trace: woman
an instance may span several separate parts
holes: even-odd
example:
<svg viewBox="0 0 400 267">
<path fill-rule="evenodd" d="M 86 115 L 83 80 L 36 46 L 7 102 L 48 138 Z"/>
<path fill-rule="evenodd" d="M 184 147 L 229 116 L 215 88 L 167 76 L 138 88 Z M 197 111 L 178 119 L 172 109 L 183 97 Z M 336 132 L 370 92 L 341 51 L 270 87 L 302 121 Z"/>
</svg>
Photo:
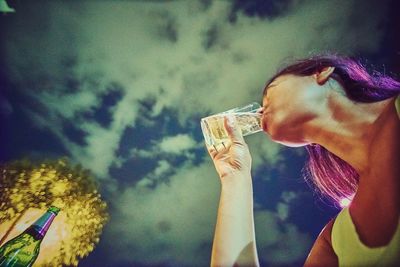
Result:
<svg viewBox="0 0 400 267">
<path fill-rule="evenodd" d="M 390 78 L 375 73 L 371 75 L 359 64 L 351 59 L 332 55 L 322 55 L 299 61 L 278 72 L 266 85 L 263 95 L 262 123 L 264 132 L 274 141 L 290 147 L 305 146 L 309 153 L 310 159 L 307 166 L 310 174 L 309 180 L 319 192 L 337 202 L 345 198 L 351 200 L 351 204 L 340 212 L 337 217 L 328 222 L 316 240 L 305 262 L 305 266 L 393 266 L 400 263 L 400 229 L 399 225 L 400 205 L 400 161 L 399 157 L 400 145 L 400 83 Z M 211 266 L 258 266 L 254 229 L 251 169 L 251 157 L 247 146 L 232 117 L 226 117 L 225 126 L 231 141 L 221 149 L 209 148 L 209 152 L 221 180 L 221 194 L 211 260 Z"/>
</svg>

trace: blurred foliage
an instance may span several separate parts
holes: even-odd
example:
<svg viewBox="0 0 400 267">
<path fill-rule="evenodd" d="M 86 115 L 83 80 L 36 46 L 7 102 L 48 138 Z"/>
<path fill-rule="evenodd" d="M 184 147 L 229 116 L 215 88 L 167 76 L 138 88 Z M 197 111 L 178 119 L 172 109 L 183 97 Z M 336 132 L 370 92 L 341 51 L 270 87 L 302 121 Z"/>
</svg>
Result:
<svg viewBox="0 0 400 267">
<path fill-rule="evenodd" d="M 35 164 L 26 159 L 0 165 L 0 223 L 9 220 L 15 220 L 29 208 L 38 208 L 44 210 L 53 205 L 59 207 L 66 216 L 67 233 L 66 238 L 62 240 L 61 248 L 48 266 L 77 266 L 80 259 L 88 255 L 99 241 L 100 235 L 104 226 L 108 219 L 107 207 L 97 190 L 97 185 L 93 177 L 88 170 L 83 169 L 80 165 L 73 167 L 69 166 L 67 158 L 54 161 L 49 161 L 39 164 Z"/>
</svg>

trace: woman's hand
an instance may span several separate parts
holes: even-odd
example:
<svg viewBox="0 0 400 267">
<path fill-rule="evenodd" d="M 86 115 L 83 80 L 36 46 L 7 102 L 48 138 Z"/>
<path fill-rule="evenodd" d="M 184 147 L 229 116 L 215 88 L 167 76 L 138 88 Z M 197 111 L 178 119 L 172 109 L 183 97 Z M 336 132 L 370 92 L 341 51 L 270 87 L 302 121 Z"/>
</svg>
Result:
<svg viewBox="0 0 400 267">
<path fill-rule="evenodd" d="M 251 156 L 247 145 L 244 140 L 240 129 L 237 125 L 235 117 L 227 115 L 224 120 L 224 125 L 229 137 L 230 141 L 217 149 L 214 147 L 208 147 L 208 151 L 213 161 L 221 180 L 227 176 L 239 174 L 244 174 L 249 177 L 251 169 Z"/>
</svg>

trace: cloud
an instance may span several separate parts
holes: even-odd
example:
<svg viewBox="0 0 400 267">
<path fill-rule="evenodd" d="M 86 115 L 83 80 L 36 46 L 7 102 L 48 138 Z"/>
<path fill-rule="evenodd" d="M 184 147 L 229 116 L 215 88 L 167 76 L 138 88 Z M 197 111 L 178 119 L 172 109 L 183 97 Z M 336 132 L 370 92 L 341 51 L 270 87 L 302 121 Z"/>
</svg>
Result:
<svg viewBox="0 0 400 267">
<path fill-rule="evenodd" d="M 112 220 L 104 237 L 107 251 L 113 256 L 111 261 L 130 262 L 134 260 L 153 265 L 171 260 L 181 266 L 203 266 L 208 265 L 211 251 L 211 243 L 216 216 L 219 192 L 219 181 L 215 172 L 208 162 L 197 167 L 190 165 L 183 167 L 179 173 L 172 176 L 169 183 L 160 183 L 153 190 L 140 186 L 127 188 L 113 198 L 113 202 L 117 207 L 111 216 Z M 113 242 L 113 236 L 124 236 L 117 242 Z"/>
<path fill-rule="evenodd" d="M 106 130 L 91 122 L 78 124 L 87 134 L 88 145 L 83 147 L 72 146 L 66 140 L 66 146 L 71 153 L 100 176 L 107 176 L 107 171 L 113 162 L 124 128 L 135 125 L 135 121 L 143 115 L 139 113 L 139 102 L 150 96 L 155 98 L 152 115 L 160 114 L 164 108 L 174 109 L 182 124 L 194 116 L 210 114 L 260 99 L 260 90 L 268 76 L 273 73 L 283 58 L 305 56 L 311 51 L 333 49 L 348 53 L 363 51 L 368 52 L 377 48 L 381 35 L 379 28 L 381 8 L 377 7 L 376 12 L 362 23 L 354 23 L 360 14 L 354 11 L 355 0 L 344 3 L 333 1 L 295 1 L 285 17 L 278 17 L 272 21 L 251 17 L 238 13 L 235 23 L 230 22 L 231 3 L 227 1 L 214 1 L 208 6 L 192 1 L 185 2 L 177 1 L 166 4 L 155 2 L 106 1 L 100 2 L 47 3 L 46 10 L 50 13 L 46 20 L 20 18 L 25 27 L 14 32 L 11 27 L 6 46 L 6 57 L 10 78 L 28 88 L 34 98 L 46 107 L 46 111 L 40 114 L 50 131 L 57 132 L 57 119 L 79 120 L 80 115 L 101 105 L 100 95 L 110 90 L 112 84 L 117 82 L 124 94 L 123 99 L 116 104 L 112 112 L 112 125 Z M 39 34 L 31 28 L 39 28 Z M 41 28 L 39 22 L 48 26 Z M 339 7 L 341 12 L 332 12 Z M 23 72 L 28 68 L 34 71 Z"/>
<path fill-rule="evenodd" d="M 134 148 L 130 150 L 130 156 L 126 159 L 120 159 L 119 165 L 126 164 L 129 158 L 144 159 L 158 162 L 156 168 L 141 179 L 138 184 L 140 186 L 148 186 L 152 185 L 160 179 L 166 178 L 173 173 L 177 172 L 183 164 L 191 162 L 196 158 L 195 154 L 195 150 L 203 147 L 203 145 L 199 145 L 189 134 L 179 134 L 171 136 L 166 136 L 157 142 L 153 140 L 152 145 L 142 149 Z"/>
<path fill-rule="evenodd" d="M 214 231 L 219 194 L 219 179 L 209 161 L 197 166 L 187 164 L 179 172 L 171 176 L 168 183 L 159 183 L 152 189 L 148 188 L 144 179 L 142 185 L 127 188 L 112 197 L 112 205 L 116 207 L 111 216 L 112 220 L 103 237 L 103 248 L 113 255 L 109 260 L 114 263 L 138 261 L 145 264 L 154 265 L 171 261 L 180 266 L 208 266 L 211 253 L 211 242 Z M 277 211 L 259 210 L 255 211 L 255 221 L 258 251 L 261 259 L 265 262 L 277 264 L 275 266 L 293 263 L 302 258 L 311 246 L 312 241 L 309 235 L 300 232 L 295 225 L 280 218 L 280 209 L 278 206 Z M 282 204 L 295 198 L 295 192 L 289 191 L 282 194 Z M 114 243 L 114 236 L 124 237 Z"/>
<path fill-rule="evenodd" d="M 279 202 L 277 205 L 277 210 L 279 219 L 281 219 L 283 221 L 287 219 L 289 214 L 289 206 L 288 204 Z"/>
<path fill-rule="evenodd" d="M 6 1 L 7 0 L 0 0 L 0 13 L 5 12 L 3 13 L 15 12 L 15 9 L 9 7 Z"/>
<path fill-rule="evenodd" d="M 170 164 L 167 160 L 159 160 L 157 164 L 156 168 L 151 172 L 146 175 L 146 176 L 139 180 L 136 186 L 139 188 L 145 187 L 150 188 L 150 187 L 154 187 L 160 179 L 168 177 L 174 172 L 174 166 Z"/>
<path fill-rule="evenodd" d="M 194 149 L 201 148 L 203 147 L 203 144 L 198 144 L 192 137 L 187 134 L 179 134 L 174 136 L 166 136 L 159 140 L 153 140 L 152 145 L 153 146 L 142 149 L 133 148 L 130 153 L 132 157 L 137 157 L 153 159 L 159 156 L 169 157 L 176 156 L 185 156 L 190 158 L 190 151 Z"/>
<path fill-rule="evenodd" d="M 280 220 L 282 221 L 286 221 L 287 218 L 288 220 L 290 207 L 290 202 L 298 198 L 298 194 L 296 192 L 292 191 L 283 191 L 281 195 L 281 197 L 282 201 L 278 202 L 276 206 L 277 215 Z"/>
<path fill-rule="evenodd" d="M 185 134 L 178 134 L 178 135 L 171 137 L 166 137 L 162 140 L 158 146 L 160 150 L 166 153 L 179 154 L 186 150 L 188 150 L 197 146 L 197 144 L 189 135 Z"/>
<path fill-rule="evenodd" d="M 144 149 L 132 149 L 130 152 L 131 158 L 139 158 L 153 161 L 158 163 L 157 164 L 154 169 L 148 173 L 143 177 L 140 178 L 136 185 L 138 187 L 148 187 L 146 188 L 154 187 L 159 181 L 168 181 L 172 174 L 180 172 L 182 167 L 188 164 L 191 164 L 196 157 L 194 150 L 200 147 L 197 142 L 187 134 L 178 134 L 173 136 L 166 136 L 158 143 L 154 142 L 151 147 Z M 119 164 L 129 164 L 125 159 L 121 159 Z"/>
<path fill-rule="evenodd" d="M 261 132 L 244 138 L 248 144 L 252 157 L 252 167 L 254 171 L 264 166 L 276 166 L 278 163 L 283 161 L 284 159 L 280 152 L 281 152 L 282 146 L 278 144 L 271 141 L 265 133 Z"/>
<path fill-rule="evenodd" d="M 279 217 L 279 214 L 267 210 L 263 211 L 255 212 L 256 240 L 260 260 L 268 263 L 268 266 L 287 266 L 305 259 L 304 255 L 307 255 L 307 253 L 311 247 L 312 243 L 312 239 L 308 234 L 300 232 L 294 223 L 282 223 Z"/>
</svg>

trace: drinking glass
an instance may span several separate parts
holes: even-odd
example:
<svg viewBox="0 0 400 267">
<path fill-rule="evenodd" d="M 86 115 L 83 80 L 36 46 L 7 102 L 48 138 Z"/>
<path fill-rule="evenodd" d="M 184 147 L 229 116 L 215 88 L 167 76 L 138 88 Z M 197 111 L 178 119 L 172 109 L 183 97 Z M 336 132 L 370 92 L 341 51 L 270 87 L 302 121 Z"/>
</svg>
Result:
<svg viewBox="0 0 400 267">
<path fill-rule="evenodd" d="M 224 119 L 227 115 L 231 115 L 235 116 L 237 124 L 241 131 L 243 136 L 246 136 L 257 132 L 262 131 L 261 120 L 261 107 L 259 103 L 254 102 L 245 106 L 235 108 L 216 114 L 206 117 L 201 119 L 201 127 L 207 147 L 214 146 L 215 148 L 219 145 L 229 142 L 229 138 L 228 134 L 225 129 L 224 124 Z"/>
</svg>

